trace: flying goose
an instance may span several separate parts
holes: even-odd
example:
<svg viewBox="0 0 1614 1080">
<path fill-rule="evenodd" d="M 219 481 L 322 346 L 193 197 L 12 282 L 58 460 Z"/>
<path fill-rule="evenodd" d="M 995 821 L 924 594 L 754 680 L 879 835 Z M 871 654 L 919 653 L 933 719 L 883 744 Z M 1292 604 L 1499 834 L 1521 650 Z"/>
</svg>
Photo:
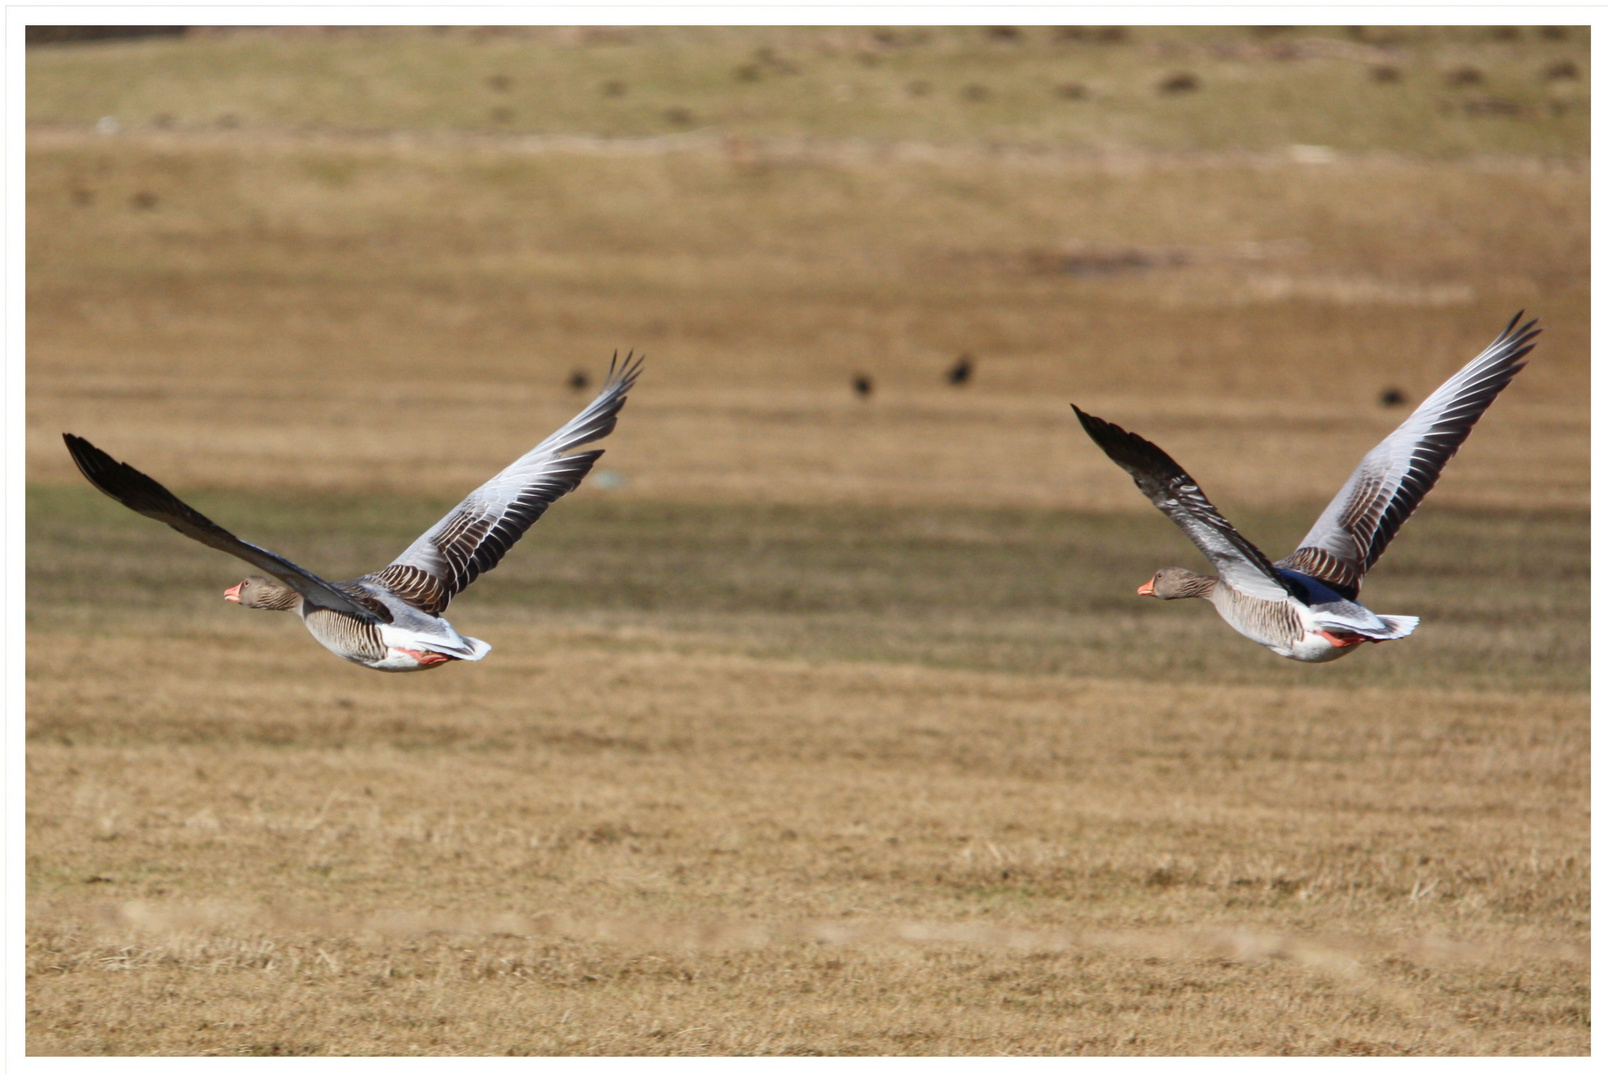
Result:
<svg viewBox="0 0 1614 1080">
<path fill-rule="evenodd" d="M 135 511 L 162 522 L 197 541 L 240 558 L 280 580 L 252 575 L 223 592 L 226 599 L 250 608 L 297 611 L 315 640 L 346 660 L 381 671 L 419 671 L 453 660 L 480 661 L 492 648 L 485 642 L 459 634 L 442 615 L 452 598 L 493 567 L 553 502 L 577 487 L 604 450 L 565 453 L 609 434 L 643 364 L 630 354 L 619 368 L 615 357 L 601 393 L 571 421 L 477 489 L 382 570 L 349 581 L 328 582 L 276 554 L 237 538 L 177 498 L 159 483 L 125 463 L 119 463 L 83 438 L 64 432 L 64 440 L 78 468 L 97 489 Z"/>
<path fill-rule="evenodd" d="M 1405 638 L 1419 625 L 1417 617 L 1377 615 L 1356 602 L 1362 580 L 1419 504 L 1480 417 L 1523 366 L 1539 332 L 1535 319 L 1519 327 L 1522 310 L 1489 347 L 1431 394 L 1396 430 L 1366 455 L 1292 555 L 1273 563 L 1221 515 L 1192 478 L 1156 444 L 1072 406 L 1084 429 L 1111 459 L 1132 475 L 1139 489 L 1182 529 L 1212 563 L 1218 576 L 1210 577 L 1177 567 L 1159 570 L 1137 593 L 1164 599 L 1206 598 L 1233 629 L 1284 657 L 1306 662 L 1334 661 L 1364 643 Z"/>
</svg>

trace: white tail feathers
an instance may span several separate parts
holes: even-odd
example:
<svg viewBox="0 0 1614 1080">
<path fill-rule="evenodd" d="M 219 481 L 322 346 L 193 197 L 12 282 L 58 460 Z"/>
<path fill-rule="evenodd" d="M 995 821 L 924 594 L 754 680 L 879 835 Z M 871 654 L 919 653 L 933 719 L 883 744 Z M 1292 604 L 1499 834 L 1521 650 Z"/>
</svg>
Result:
<svg viewBox="0 0 1614 1080">
<path fill-rule="evenodd" d="M 469 655 L 463 656 L 462 659 L 470 661 L 478 661 L 487 655 L 491 650 L 491 646 L 484 641 L 462 635 L 462 640 L 473 652 Z"/>
<path fill-rule="evenodd" d="M 1364 635 L 1377 640 L 1393 640 L 1406 637 L 1414 631 L 1420 622 L 1419 617 L 1410 616 L 1378 615 L 1389 631 L 1381 635 L 1377 634 Z"/>
</svg>

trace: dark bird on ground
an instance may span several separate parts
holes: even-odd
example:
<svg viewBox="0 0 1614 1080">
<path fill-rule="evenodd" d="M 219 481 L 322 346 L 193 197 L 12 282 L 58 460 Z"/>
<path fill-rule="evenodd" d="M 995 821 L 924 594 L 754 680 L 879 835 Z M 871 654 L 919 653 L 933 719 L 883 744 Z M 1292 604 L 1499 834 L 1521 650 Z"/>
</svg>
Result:
<svg viewBox="0 0 1614 1080">
<path fill-rule="evenodd" d="M 1520 312 L 1490 346 L 1432 393 L 1395 431 L 1369 451 L 1292 555 L 1273 563 L 1219 513 L 1193 479 L 1156 444 L 1072 406 L 1085 430 L 1113 461 L 1130 473 L 1140 490 L 1183 530 L 1215 567 L 1216 577 L 1177 568 L 1161 569 L 1138 590 L 1139 594 L 1167 599 L 1209 598 L 1223 619 L 1240 633 L 1284 657 L 1307 662 L 1336 660 L 1361 644 L 1404 638 L 1418 626 L 1417 617 L 1378 615 L 1356 602 L 1363 578 L 1420 503 L 1480 417 L 1521 369 L 1539 334 L 1534 320 L 1519 327 Z"/>
<path fill-rule="evenodd" d="M 1387 408 L 1393 408 L 1404 404 L 1406 400 L 1405 394 L 1400 388 L 1392 386 L 1384 388 L 1380 395 L 1380 404 Z"/>
<path fill-rule="evenodd" d="M 976 362 L 970 353 L 965 353 L 960 355 L 955 363 L 949 370 L 947 374 L 947 380 L 950 385 L 957 386 L 964 386 L 971 380 Z"/>
<path fill-rule="evenodd" d="M 236 556 L 279 580 L 251 575 L 224 592 L 225 599 L 251 608 L 297 611 L 315 640 L 346 660 L 381 671 L 418 671 L 453 660 L 480 661 L 490 650 L 488 643 L 459 634 L 442 615 L 452 599 L 501 559 L 553 502 L 577 487 L 604 451 L 600 448 L 570 455 L 566 452 L 609 435 L 642 367 L 630 354 L 621 366 L 614 359 L 604 389 L 579 415 L 477 489 L 382 570 L 348 581 L 330 582 L 265 549 L 240 540 L 173 495 L 163 485 L 73 434 L 63 436 L 76 465 L 96 488 L 126 506 L 204 544 Z"/>
<path fill-rule="evenodd" d="M 567 381 L 568 387 L 574 391 L 582 391 L 587 389 L 590 381 L 587 372 L 582 369 L 575 369 L 570 375 Z"/>
<path fill-rule="evenodd" d="M 867 398 L 872 394 L 874 387 L 872 378 L 863 374 L 856 374 L 852 380 L 852 389 L 859 398 Z"/>
</svg>

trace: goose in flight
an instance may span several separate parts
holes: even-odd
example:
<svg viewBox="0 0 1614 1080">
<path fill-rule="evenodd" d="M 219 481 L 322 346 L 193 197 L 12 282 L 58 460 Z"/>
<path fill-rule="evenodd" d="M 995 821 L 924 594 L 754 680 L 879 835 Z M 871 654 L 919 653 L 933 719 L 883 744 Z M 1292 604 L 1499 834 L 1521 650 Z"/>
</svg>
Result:
<svg viewBox="0 0 1614 1080">
<path fill-rule="evenodd" d="M 1306 662 L 1334 661 L 1364 643 L 1405 638 L 1419 625 L 1417 617 L 1379 615 L 1356 603 L 1362 579 L 1420 503 L 1480 417 L 1523 366 L 1539 332 L 1535 320 L 1520 326 L 1521 311 L 1485 350 L 1432 393 L 1396 430 L 1369 451 L 1291 556 L 1272 562 L 1229 523 L 1186 472 L 1156 444 L 1072 406 L 1084 429 L 1111 459 L 1131 474 L 1138 488 L 1185 532 L 1217 570 L 1214 578 L 1176 567 L 1159 570 L 1137 593 L 1164 599 L 1206 598 L 1233 629 L 1284 657 Z"/>
<path fill-rule="evenodd" d="M 614 358 L 604 389 L 576 417 L 477 489 L 382 570 L 348 581 L 328 582 L 276 554 L 237 538 L 173 495 L 159 483 L 125 463 L 120 463 L 81 437 L 63 434 L 76 466 L 97 489 L 135 511 L 162 522 L 197 541 L 240 558 L 279 580 L 253 575 L 224 591 L 225 599 L 251 608 L 297 611 L 315 640 L 342 658 L 379 671 L 419 671 L 453 660 L 480 661 L 490 650 L 488 643 L 459 634 L 442 615 L 452 598 L 493 567 L 552 503 L 578 486 L 604 450 L 565 453 L 609 434 L 643 364 L 630 354 L 620 367 Z"/>
</svg>

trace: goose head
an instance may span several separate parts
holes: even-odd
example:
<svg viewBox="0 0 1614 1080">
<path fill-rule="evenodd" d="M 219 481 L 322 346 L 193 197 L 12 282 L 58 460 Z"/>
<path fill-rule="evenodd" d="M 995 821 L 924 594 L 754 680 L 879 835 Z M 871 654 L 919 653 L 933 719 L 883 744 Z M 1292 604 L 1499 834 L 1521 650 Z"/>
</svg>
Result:
<svg viewBox="0 0 1614 1080">
<path fill-rule="evenodd" d="M 253 575 L 246 578 L 236 585 L 224 591 L 223 595 L 228 601 L 240 604 L 245 607 L 272 610 L 289 610 L 301 602 L 301 595 L 289 587 L 265 577 Z"/>
<path fill-rule="evenodd" d="M 1171 567 L 1158 570 L 1150 580 L 1137 589 L 1138 595 L 1151 596 L 1163 599 L 1196 598 L 1208 598 L 1218 579 L 1195 573 L 1181 567 Z"/>
</svg>

